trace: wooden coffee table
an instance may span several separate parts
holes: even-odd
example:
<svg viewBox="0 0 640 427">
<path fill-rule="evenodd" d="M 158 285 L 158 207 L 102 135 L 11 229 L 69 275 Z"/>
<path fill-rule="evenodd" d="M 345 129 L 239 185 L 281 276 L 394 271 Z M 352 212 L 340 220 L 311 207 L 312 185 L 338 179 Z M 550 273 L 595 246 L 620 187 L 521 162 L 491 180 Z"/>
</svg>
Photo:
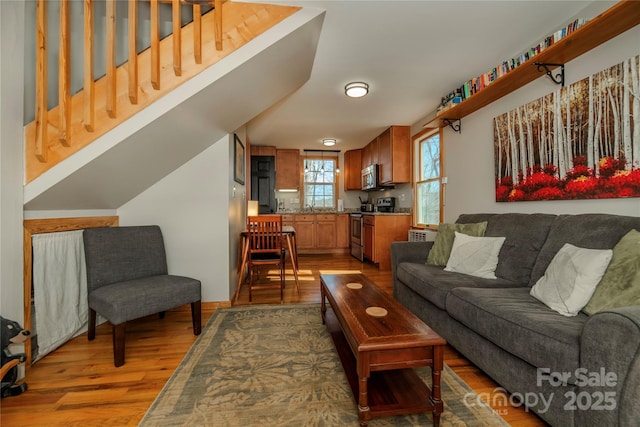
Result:
<svg viewBox="0 0 640 427">
<path fill-rule="evenodd" d="M 446 341 L 427 326 L 418 318 L 362 274 L 321 275 L 322 317 L 333 339 L 358 406 L 360 424 L 366 426 L 370 418 L 433 411 L 434 426 L 438 426 L 443 407 L 441 398 L 440 381 L 443 364 L 443 351 Z M 426 365 L 432 368 L 432 380 L 431 389 L 425 385 L 412 368 Z"/>
</svg>

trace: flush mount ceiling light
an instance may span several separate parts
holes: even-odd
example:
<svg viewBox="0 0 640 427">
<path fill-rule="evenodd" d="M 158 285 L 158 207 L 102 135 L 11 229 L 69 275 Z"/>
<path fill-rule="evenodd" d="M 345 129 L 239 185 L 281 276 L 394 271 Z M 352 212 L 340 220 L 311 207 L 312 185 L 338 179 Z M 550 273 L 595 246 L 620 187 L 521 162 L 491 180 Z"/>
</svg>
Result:
<svg viewBox="0 0 640 427">
<path fill-rule="evenodd" d="M 345 94 L 350 97 L 355 98 L 363 97 L 368 93 L 369 87 L 368 83 L 360 82 L 354 82 L 348 83 L 345 87 Z"/>
<path fill-rule="evenodd" d="M 336 144 L 336 139 L 332 138 L 326 138 L 322 140 L 323 144 L 323 145 L 328 146 L 332 146 Z"/>
</svg>

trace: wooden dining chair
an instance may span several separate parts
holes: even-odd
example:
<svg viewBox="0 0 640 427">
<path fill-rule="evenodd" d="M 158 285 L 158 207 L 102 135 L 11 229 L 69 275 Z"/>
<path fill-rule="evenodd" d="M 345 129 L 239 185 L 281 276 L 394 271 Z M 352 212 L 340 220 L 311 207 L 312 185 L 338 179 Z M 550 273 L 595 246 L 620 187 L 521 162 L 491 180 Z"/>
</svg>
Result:
<svg viewBox="0 0 640 427">
<path fill-rule="evenodd" d="M 260 289 L 280 289 L 280 301 L 282 304 L 283 300 L 285 278 L 285 251 L 283 234 L 282 215 L 260 215 L 247 217 L 248 243 L 249 300 L 252 301 L 252 291 Z M 265 265 L 278 266 L 279 268 L 280 284 L 275 284 L 271 283 L 267 284 L 257 284 L 258 268 Z"/>
</svg>

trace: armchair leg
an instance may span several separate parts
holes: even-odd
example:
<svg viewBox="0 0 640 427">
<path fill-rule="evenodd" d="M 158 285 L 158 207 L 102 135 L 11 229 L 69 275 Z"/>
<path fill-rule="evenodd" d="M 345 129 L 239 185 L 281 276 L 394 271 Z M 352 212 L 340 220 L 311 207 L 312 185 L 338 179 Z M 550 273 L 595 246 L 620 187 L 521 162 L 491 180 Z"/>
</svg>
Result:
<svg viewBox="0 0 640 427">
<path fill-rule="evenodd" d="M 192 318 L 192 322 L 194 335 L 200 335 L 201 331 L 201 301 L 198 301 L 191 303 Z"/>
<path fill-rule="evenodd" d="M 118 325 L 113 325 L 113 340 L 114 362 L 115 367 L 123 366 L 125 359 L 125 337 L 126 321 Z"/>
<path fill-rule="evenodd" d="M 88 335 L 88 340 L 90 341 L 95 339 L 96 327 L 96 311 L 90 308 L 89 311 Z"/>
</svg>

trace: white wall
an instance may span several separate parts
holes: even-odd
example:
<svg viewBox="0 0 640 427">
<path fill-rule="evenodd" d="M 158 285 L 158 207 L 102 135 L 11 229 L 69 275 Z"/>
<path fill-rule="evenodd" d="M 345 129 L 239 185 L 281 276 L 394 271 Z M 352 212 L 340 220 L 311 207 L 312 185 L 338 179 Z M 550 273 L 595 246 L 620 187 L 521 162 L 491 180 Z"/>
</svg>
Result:
<svg viewBox="0 0 640 427">
<path fill-rule="evenodd" d="M 0 315 L 18 321 L 24 326 L 23 299 L 23 253 L 22 212 L 23 200 L 22 187 L 24 174 L 23 157 L 23 99 L 24 43 L 23 31 L 25 16 L 24 3 L 15 1 L 1 1 L 0 6 L 0 50 L 2 54 L 0 58 L 0 230 Z"/>
<path fill-rule="evenodd" d="M 445 189 L 446 204 L 445 209 L 445 220 L 450 223 L 463 213 L 492 212 L 538 212 L 559 214 L 564 213 L 608 213 L 635 216 L 640 216 L 640 198 L 562 201 L 509 202 L 495 203 L 493 139 L 493 118 L 558 89 L 542 72 L 540 78 L 503 98 L 462 119 L 462 134 L 457 133 L 448 128 L 444 131 L 445 175 L 449 178 Z M 579 57 L 565 65 L 565 78 L 567 86 L 590 75 L 616 64 L 630 57 L 640 54 L 640 25 L 614 39 Z"/>
<path fill-rule="evenodd" d="M 239 187 L 232 177 L 231 163 L 233 135 L 228 135 L 118 209 L 121 226 L 151 224 L 156 224 L 161 227 L 165 241 L 169 273 L 188 276 L 202 281 L 202 301 L 230 301 L 231 285 L 236 280 L 235 267 L 239 230 L 230 237 L 231 224 L 243 221 L 234 217 L 242 214 L 242 210 L 237 208 L 244 192 L 244 185 L 236 189 L 236 199 L 230 199 L 234 186 Z"/>
</svg>

